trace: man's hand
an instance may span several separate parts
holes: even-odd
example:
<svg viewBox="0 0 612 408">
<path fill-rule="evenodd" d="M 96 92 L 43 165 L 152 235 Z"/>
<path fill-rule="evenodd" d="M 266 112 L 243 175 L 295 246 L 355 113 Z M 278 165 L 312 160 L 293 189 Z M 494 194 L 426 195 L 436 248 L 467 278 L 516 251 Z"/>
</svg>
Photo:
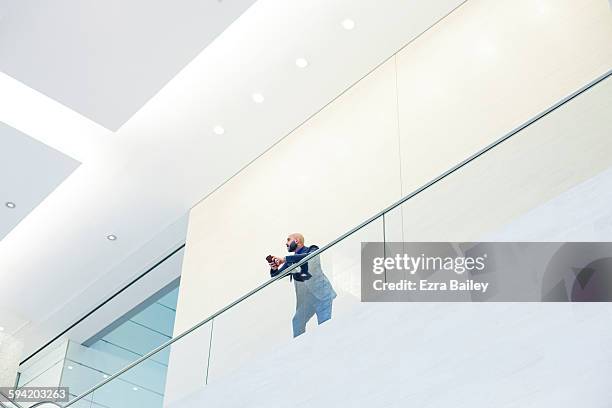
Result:
<svg viewBox="0 0 612 408">
<path fill-rule="evenodd" d="M 278 257 L 274 256 L 273 259 L 273 260 L 277 267 L 280 266 L 285 263 L 285 258 L 283 257 Z"/>
<path fill-rule="evenodd" d="M 278 269 L 278 265 L 273 261 L 274 262 L 270 262 L 269 265 L 272 270 L 276 270 Z"/>
</svg>

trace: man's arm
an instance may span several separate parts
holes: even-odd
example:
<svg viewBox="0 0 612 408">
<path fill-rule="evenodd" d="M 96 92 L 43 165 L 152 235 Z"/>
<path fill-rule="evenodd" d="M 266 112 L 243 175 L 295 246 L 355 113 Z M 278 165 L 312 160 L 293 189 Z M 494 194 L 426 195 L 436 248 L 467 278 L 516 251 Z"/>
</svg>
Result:
<svg viewBox="0 0 612 408">
<path fill-rule="evenodd" d="M 275 268 L 271 268 L 270 271 L 270 275 L 272 278 L 278 275 L 281 271 L 279 268 L 273 269 Z"/>
<path fill-rule="evenodd" d="M 313 245 L 308 248 L 308 251 L 299 254 L 289 255 L 285 257 L 285 264 L 282 266 L 289 264 L 289 265 L 297 263 L 312 252 L 313 252 L 319 249 L 317 245 Z"/>
<path fill-rule="evenodd" d="M 271 268 L 270 272 L 271 278 L 275 277 L 283 271 L 292 265 L 298 262 L 302 259 L 308 254 L 306 253 L 303 254 L 300 254 L 291 256 L 287 256 L 284 263 L 282 264 L 280 268 L 278 266 L 275 270 L 275 268 Z M 289 260 L 292 259 L 291 261 Z"/>
<path fill-rule="evenodd" d="M 289 266 L 291 266 L 286 262 L 282 264 L 282 265 L 279 269 L 278 265 L 276 268 L 272 267 L 271 266 L 270 272 L 270 276 L 273 277 L 277 276 L 279 274 Z"/>
<path fill-rule="evenodd" d="M 303 253 L 291 255 L 286 256 L 283 263 L 281 267 L 276 269 L 272 268 L 270 271 L 271 278 L 276 276 L 287 268 L 294 264 L 299 262 L 307 256 L 311 252 L 313 252 L 319 249 L 319 247 L 315 245 L 311 245 L 313 246 L 308 247 L 308 251 Z M 308 264 L 303 264 L 301 273 L 308 274 Z"/>
</svg>

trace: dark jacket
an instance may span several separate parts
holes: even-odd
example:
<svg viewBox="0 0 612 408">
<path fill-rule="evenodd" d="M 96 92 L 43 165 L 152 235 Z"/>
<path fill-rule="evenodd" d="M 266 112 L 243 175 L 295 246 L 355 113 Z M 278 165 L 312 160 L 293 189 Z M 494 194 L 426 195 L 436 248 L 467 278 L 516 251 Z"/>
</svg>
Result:
<svg viewBox="0 0 612 408">
<path fill-rule="evenodd" d="M 299 267 L 290 275 L 294 281 L 297 296 L 299 300 L 304 294 L 309 293 L 320 300 L 334 299 L 337 295 L 328 279 L 322 271 L 319 256 L 315 256 Z M 293 255 L 289 255 L 285 257 L 285 263 L 277 270 L 271 270 L 270 273 L 272 277 L 276 276 L 283 271 L 292 265 L 300 261 L 309 254 L 319 249 L 315 244 L 308 247 L 302 247 Z"/>
</svg>

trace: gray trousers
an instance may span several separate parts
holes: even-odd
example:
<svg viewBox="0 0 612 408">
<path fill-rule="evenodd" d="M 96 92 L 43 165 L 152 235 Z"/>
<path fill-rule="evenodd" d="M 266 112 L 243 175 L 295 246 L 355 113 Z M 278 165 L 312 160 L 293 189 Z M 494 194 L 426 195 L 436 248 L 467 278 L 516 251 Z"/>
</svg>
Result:
<svg viewBox="0 0 612 408">
<path fill-rule="evenodd" d="M 297 300 L 297 305 L 295 314 L 292 320 L 293 332 L 293 337 L 297 337 L 305 332 L 305 327 L 308 321 L 316 314 L 318 324 L 321 324 L 331 318 L 332 312 L 332 305 L 333 299 L 324 300 L 320 300 L 313 296 L 309 295 Z"/>
</svg>

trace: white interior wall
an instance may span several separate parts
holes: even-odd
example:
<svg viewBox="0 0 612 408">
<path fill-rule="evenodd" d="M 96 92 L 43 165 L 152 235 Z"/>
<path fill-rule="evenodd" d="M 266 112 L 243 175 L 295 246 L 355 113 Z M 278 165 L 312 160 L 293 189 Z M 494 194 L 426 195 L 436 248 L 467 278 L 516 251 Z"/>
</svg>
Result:
<svg viewBox="0 0 612 408">
<path fill-rule="evenodd" d="M 264 256 L 284 252 L 283 241 L 288 232 L 302 231 L 310 243 L 324 244 L 546 108 L 612 67 L 612 17 L 604 0 L 572 1 L 521 0 L 496 2 L 476 1 L 469 2 L 391 59 L 192 209 L 175 328 L 176 335 L 269 278 Z M 243 308 L 243 315 L 237 312 L 219 318 L 213 337 L 211 373 L 235 366 L 260 350 L 290 340 L 290 315 L 294 304 L 292 289 L 281 282 Z M 404 218 L 404 239 L 427 236 L 413 234 L 412 224 L 438 214 L 433 207 L 424 206 L 415 211 L 394 214 L 396 219 Z M 176 372 L 189 376 L 202 370 L 200 362 L 191 362 L 173 351 L 170 358 L 189 362 Z M 452 224 L 439 223 L 437 239 L 451 239 Z M 558 192 L 588 177 L 588 169 L 570 182 L 552 188 Z M 509 197 L 534 193 L 516 184 Z M 349 298 L 355 289 L 349 285 L 338 289 Z M 552 191 L 533 196 L 535 202 L 548 199 Z M 372 229 L 364 240 L 380 237 L 380 230 Z M 519 206 L 506 213 L 513 216 L 529 208 Z M 444 209 L 453 204 L 454 196 L 448 196 Z M 498 169 L 503 172 L 514 162 L 506 162 Z M 393 236 L 403 236 L 395 226 Z"/>
<path fill-rule="evenodd" d="M 527 128 L 486 154 L 403 205 L 406 239 L 418 241 L 477 241 L 487 234 L 491 234 L 522 215 L 612 166 L 612 122 L 609 117 L 612 110 L 612 79 L 608 78 Z M 521 234 L 514 234 L 513 238 L 518 241 L 529 239 L 532 235 L 523 230 Z M 582 220 L 576 219 L 571 222 L 577 226 Z M 569 236 L 565 237 L 570 240 L 577 238 Z"/>
<path fill-rule="evenodd" d="M 244 362 L 241 367 L 170 407 L 228 407 L 253 406 L 334 407 L 338 406 L 525 407 L 608 407 L 612 393 L 608 385 L 612 356 L 610 321 L 612 310 L 610 303 L 443 303 L 412 302 L 408 303 L 363 303 L 353 309 L 350 316 L 334 319 L 317 330 Z M 612 163 L 611 123 L 608 113 L 612 107 L 612 79 L 608 79 L 574 99 L 528 128 L 484 158 L 467 166 L 468 170 L 441 182 L 439 190 L 428 190 L 419 197 L 419 213 L 436 212 L 440 203 L 454 203 L 448 212 L 456 214 L 449 228 L 472 234 L 489 228 L 488 223 L 478 223 L 478 217 L 463 217 L 468 207 L 477 215 L 504 215 L 510 210 L 522 207 L 524 201 L 512 199 L 510 195 L 521 187 L 528 190 L 527 197 L 565 190 L 561 194 L 518 217 L 484 238 L 491 240 L 609 240 L 612 235 L 612 209 L 609 204 L 612 167 L 568 189 L 589 168 L 597 172 L 605 158 L 609 167 Z M 538 154 L 546 145 L 551 151 L 542 160 L 526 160 L 510 172 L 501 170 L 505 162 Z M 440 237 L 448 219 L 441 217 L 416 226 L 417 234 L 422 234 L 432 227 Z M 491 191 L 503 205 L 491 207 L 487 199 Z M 455 194 L 466 189 L 468 194 L 442 197 L 446 193 Z"/>
<path fill-rule="evenodd" d="M 608 169 L 585 181 L 515 219 L 498 230 L 477 240 L 486 242 L 507 241 L 513 242 L 520 241 L 538 241 L 565 242 L 569 241 L 600 242 L 612 241 L 612 176 L 612 166 Z"/>
<path fill-rule="evenodd" d="M 16 380 L 19 362 L 19 358 L 21 354 L 23 346 L 22 342 L 16 339 L 11 335 L 0 330 L 0 387 L 8 386 L 9 387 L 14 385 Z"/>
<path fill-rule="evenodd" d="M 498 303 L 494 304 L 456 303 L 369 303 L 356 308 L 350 319 L 331 321 L 332 325 L 282 346 L 276 351 L 245 363 L 241 369 L 170 407 L 174 408 L 303 407 L 384 407 L 479 408 L 502 407 L 540 408 L 544 407 L 571 408 L 578 406 L 593 408 L 608 408 L 612 399 L 609 379 L 612 374 L 612 327 L 603 323 L 612 319 L 612 310 L 608 305 L 592 304 Z"/>
<path fill-rule="evenodd" d="M 211 331 L 211 324 L 207 324 L 191 333 L 187 336 L 171 345 L 169 362 L 166 374 L 166 379 L 165 386 L 160 388 L 163 392 L 163 406 L 165 407 L 177 401 L 196 390 L 201 388 L 206 382 L 206 378 L 208 362 Z"/>
<path fill-rule="evenodd" d="M 68 343 L 64 342 L 56 345 L 45 352 L 47 353 L 41 355 L 39 359 L 30 363 L 20 371 L 19 383 L 18 386 L 20 387 L 29 385 L 33 380 L 51 368 L 57 365 L 62 366 L 67 350 Z M 57 379 L 53 384 L 59 384 L 60 378 L 59 375 Z"/>
<path fill-rule="evenodd" d="M 604 0 L 520 0 L 486 1 L 469 1 L 397 55 L 402 160 L 403 188 L 406 194 L 450 168 L 612 68 L 612 14 Z"/>
</svg>

